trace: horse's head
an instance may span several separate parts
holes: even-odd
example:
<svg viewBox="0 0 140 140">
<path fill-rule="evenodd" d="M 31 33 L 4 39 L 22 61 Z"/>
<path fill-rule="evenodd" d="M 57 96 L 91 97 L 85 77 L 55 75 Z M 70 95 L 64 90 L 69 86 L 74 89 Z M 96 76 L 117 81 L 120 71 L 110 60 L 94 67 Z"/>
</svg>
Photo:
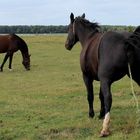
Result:
<svg viewBox="0 0 140 140">
<path fill-rule="evenodd" d="M 71 13 L 70 18 L 70 23 L 68 27 L 68 34 L 67 39 L 65 43 L 65 45 L 66 49 L 71 50 L 74 45 L 79 41 L 78 37 L 76 33 L 75 24 L 75 20 L 74 15 L 75 14 Z M 85 18 L 85 14 L 84 13 L 81 17 L 81 18 Z"/>
<path fill-rule="evenodd" d="M 27 56 L 26 54 L 26 58 L 25 56 L 22 63 L 26 70 L 30 70 L 30 56 L 32 56 L 28 54 Z"/>
</svg>

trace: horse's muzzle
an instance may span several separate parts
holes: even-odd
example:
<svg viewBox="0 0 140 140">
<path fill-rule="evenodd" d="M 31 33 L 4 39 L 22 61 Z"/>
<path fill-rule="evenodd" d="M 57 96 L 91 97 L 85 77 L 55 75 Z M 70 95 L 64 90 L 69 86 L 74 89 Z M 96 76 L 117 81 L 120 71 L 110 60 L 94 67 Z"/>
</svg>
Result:
<svg viewBox="0 0 140 140">
<path fill-rule="evenodd" d="M 65 44 L 65 48 L 68 50 L 71 50 L 72 48 L 72 46 L 67 44 Z"/>
<path fill-rule="evenodd" d="M 29 69 L 31 68 L 26 68 L 27 71 L 31 70 Z"/>
</svg>

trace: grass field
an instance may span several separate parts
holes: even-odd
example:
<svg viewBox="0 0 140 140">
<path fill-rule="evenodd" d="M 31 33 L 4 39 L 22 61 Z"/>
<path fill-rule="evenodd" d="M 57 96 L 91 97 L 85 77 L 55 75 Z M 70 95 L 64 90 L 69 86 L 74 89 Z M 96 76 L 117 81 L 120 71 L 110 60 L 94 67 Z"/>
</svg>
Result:
<svg viewBox="0 0 140 140">
<path fill-rule="evenodd" d="M 8 64 L 7 62 L 4 68 L 4 72 L 0 74 L 0 140 L 98 140 L 100 131 L 102 126 L 102 120 L 98 120 L 98 117 L 100 109 L 100 104 L 98 95 L 99 87 L 99 82 L 95 82 L 94 86 L 95 92 L 95 98 L 94 107 L 96 115 L 93 120 L 88 118 L 88 106 L 85 87 L 82 79 L 79 61 L 79 56 L 81 48 L 79 44 L 76 45 L 71 52 L 65 50 L 64 45 L 66 35 L 38 35 L 34 36 L 21 36 L 28 44 L 31 55 L 31 70 L 26 72 L 21 63 L 22 59 L 19 51 L 14 55 L 13 64 L 13 71 L 8 71 Z M 113 84 L 112 88 L 113 98 L 113 103 L 111 113 L 111 130 L 112 134 L 108 137 L 102 139 L 109 140 L 140 140 L 140 112 L 136 113 L 137 110 L 135 104 L 132 94 L 131 95 L 130 81 L 126 76 L 123 79 Z M 134 87 L 140 104 L 140 89 L 134 82 Z M 1 63 L 4 56 L 2 53 L 0 57 L 0 61 Z"/>
</svg>

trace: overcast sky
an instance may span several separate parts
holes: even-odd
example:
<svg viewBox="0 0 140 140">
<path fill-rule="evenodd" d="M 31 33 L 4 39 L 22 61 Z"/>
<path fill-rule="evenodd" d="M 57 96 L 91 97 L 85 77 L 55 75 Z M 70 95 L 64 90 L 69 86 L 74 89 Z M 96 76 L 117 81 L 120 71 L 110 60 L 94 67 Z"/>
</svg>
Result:
<svg viewBox="0 0 140 140">
<path fill-rule="evenodd" d="M 95 21 L 102 25 L 136 25 L 134 26 L 140 25 L 140 0 L 0 0 L 0 25 L 65 25 L 69 24 L 69 16 L 71 12 L 73 12 L 75 16 L 82 15 L 82 13 L 86 13 L 86 18 L 91 21 Z"/>
</svg>

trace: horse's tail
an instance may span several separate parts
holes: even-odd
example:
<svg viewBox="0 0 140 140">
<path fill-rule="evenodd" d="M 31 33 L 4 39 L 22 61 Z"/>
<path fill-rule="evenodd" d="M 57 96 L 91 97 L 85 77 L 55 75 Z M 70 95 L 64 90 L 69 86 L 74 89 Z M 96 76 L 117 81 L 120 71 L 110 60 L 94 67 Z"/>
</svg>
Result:
<svg viewBox="0 0 140 140">
<path fill-rule="evenodd" d="M 128 62 L 131 64 L 133 64 L 135 57 L 136 50 L 140 49 L 140 26 L 138 26 L 135 30 L 129 37 L 129 39 L 128 37 L 125 41 L 125 48 L 128 59 Z"/>
<path fill-rule="evenodd" d="M 129 37 L 129 38 L 125 40 L 125 46 L 124 46 L 126 50 L 126 53 L 129 65 L 128 64 L 129 68 L 128 66 L 129 71 L 129 75 L 130 77 L 130 73 L 131 71 L 132 79 L 136 81 L 139 86 L 140 86 L 140 64 L 139 66 L 140 62 L 140 54 L 139 56 L 140 52 L 140 26 L 138 26 L 135 30 Z"/>
</svg>

